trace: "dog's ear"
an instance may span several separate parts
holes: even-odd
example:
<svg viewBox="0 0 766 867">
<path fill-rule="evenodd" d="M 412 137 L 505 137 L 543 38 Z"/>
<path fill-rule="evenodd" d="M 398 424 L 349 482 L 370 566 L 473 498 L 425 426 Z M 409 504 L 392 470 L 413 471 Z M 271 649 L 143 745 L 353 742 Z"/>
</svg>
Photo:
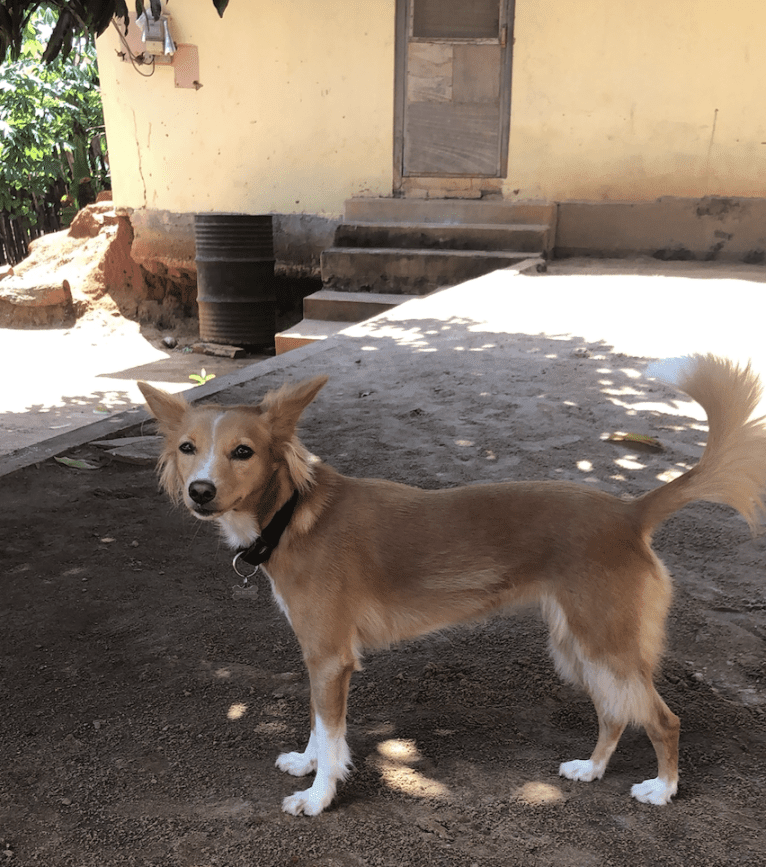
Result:
<svg viewBox="0 0 766 867">
<path fill-rule="evenodd" d="M 143 382 L 137 383 L 147 403 L 150 412 L 157 420 L 163 430 L 172 430 L 178 427 L 189 405 L 182 397 L 176 396 Z"/>
<path fill-rule="evenodd" d="M 328 380 L 328 376 L 318 376 L 292 385 L 286 384 L 276 391 L 268 393 L 264 398 L 260 406 L 266 420 L 270 423 L 273 438 L 287 440 L 291 438 L 303 411 L 314 400 L 318 393 Z"/>
</svg>

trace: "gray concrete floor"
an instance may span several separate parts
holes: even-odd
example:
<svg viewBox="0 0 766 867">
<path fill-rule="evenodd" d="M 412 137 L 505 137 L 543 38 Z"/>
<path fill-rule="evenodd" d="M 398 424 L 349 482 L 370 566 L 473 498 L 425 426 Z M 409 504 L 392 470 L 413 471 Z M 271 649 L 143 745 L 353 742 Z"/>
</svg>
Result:
<svg viewBox="0 0 766 867">
<path fill-rule="evenodd" d="M 409 343 L 416 353 L 450 340 L 451 329 L 438 326 L 460 321 L 470 330 L 509 335 L 526 334 L 581 341 L 584 349 L 590 344 L 606 344 L 629 355 L 651 358 L 710 351 L 740 360 L 752 359 L 759 372 L 766 373 L 766 342 L 763 337 L 766 267 L 692 262 L 661 263 L 655 260 L 577 260 L 552 262 L 546 274 L 500 271 L 407 303 L 368 322 L 351 327 L 324 347 L 342 354 L 344 337 L 392 338 L 398 346 Z M 0 456 L 59 440 L 64 433 L 74 436 L 101 420 L 94 437 L 140 418 L 141 397 L 135 384 L 140 378 L 177 393 L 193 386 L 191 374 L 213 373 L 217 376 L 194 395 L 208 395 L 277 367 L 290 368 L 312 355 L 301 350 L 264 361 L 257 358 L 227 360 L 162 348 L 156 332 L 150 334 L 129 320 L 95 314 L 68 329 L 0 330 L 4 382 L 0 395 Z"/>
<path fill-rule="evenodd" d="M 190 375 L 224 375 L 251 365 L 266 356 L 231 359 L 214 357 L 164 347 L 161 343 L 162 333 L 141 327 L 137 323 L 97 311 L 88 315 L 71 328 L 19 329 L 0 329 L 3 386 L 0 392 L 0 456 L 119 415 L 143 405 L 143 399 L 136 385 L 137 380 L 146 380 L 174 393 L 195 386 Z M 186 335 L 183 345 L 192 342 Z"/>
</svg>

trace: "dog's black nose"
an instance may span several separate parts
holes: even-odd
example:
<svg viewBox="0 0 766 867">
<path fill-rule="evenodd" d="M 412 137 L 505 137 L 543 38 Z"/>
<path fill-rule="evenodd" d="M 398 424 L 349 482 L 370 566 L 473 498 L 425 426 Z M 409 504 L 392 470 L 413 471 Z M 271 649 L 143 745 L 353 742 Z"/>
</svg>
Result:
<svg viewBox="0 0 766 867">
<path fill-rule="evenodd" d="M 193 481 L 189 486 L 189 496 L 197 505 L 205 505 L 214 499 L 217 493 L 215 485 L 211 482 L 203 480 L 201 481 Z"/>
</svg>

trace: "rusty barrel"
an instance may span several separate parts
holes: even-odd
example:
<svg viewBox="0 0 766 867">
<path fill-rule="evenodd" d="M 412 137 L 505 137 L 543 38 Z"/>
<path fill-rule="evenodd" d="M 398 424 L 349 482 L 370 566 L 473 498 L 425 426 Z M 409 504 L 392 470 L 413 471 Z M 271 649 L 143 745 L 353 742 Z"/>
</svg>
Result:
<svg viewBox="0 0 766 867">
<path fill-rule="evenodd" d="M 197 275 L 197 293 L 201 339 L 208 342 L 259 348 L 273 347 L 275 331 L 275 289 L 272 216 L 262 215 L 208 213 L 194 215 Z"/>
</svg>

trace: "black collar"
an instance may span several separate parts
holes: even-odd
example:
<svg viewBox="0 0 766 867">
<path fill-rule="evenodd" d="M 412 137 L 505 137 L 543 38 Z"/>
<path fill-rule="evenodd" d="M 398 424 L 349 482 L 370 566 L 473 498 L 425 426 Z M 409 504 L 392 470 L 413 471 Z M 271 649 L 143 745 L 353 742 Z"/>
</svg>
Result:
<svg viewBox="0 0 766 867">
<path fill-rule="evenodd" d="M 253 544 L 248 547 L 240 548 L 235 555 L 234 562 L 235 571 L 239 561 L 243 561 L 253 566 L 258 566 L 267 561 L 279 542 L 284 531 L 292 518 L 298 499 L 298 491 L 296 490 L 291 497 L 276 513 L 268 525 L 262 530 L 260 535 Z"/>
</svg>

